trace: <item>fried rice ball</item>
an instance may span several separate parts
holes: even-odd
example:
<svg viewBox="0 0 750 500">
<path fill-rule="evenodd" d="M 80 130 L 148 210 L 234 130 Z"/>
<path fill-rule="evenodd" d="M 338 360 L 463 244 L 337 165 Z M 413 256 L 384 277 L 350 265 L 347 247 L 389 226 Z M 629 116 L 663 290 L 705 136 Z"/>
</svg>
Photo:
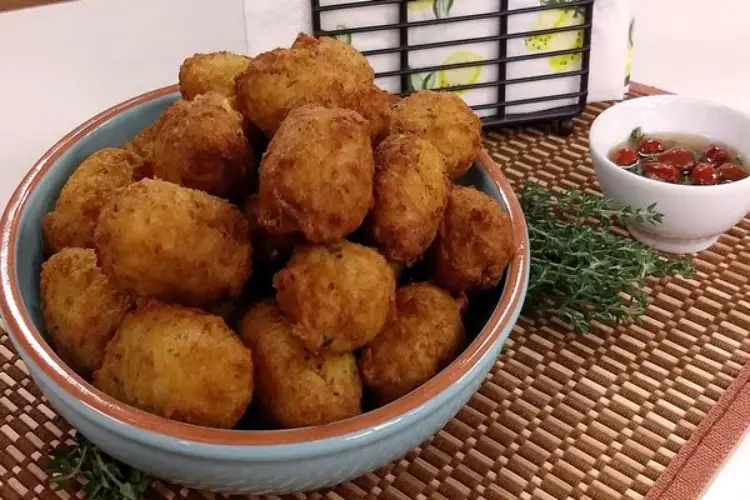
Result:
<svg viewBox="0 0 750 500">
<path fill-rule="evenodd" d="M 104 205 L 95 233 L 96 246 L 105 273 L 115 278 L 122 287 L 136 295 L 196 306 L 207 305 L 225 297 L 239 295 L 251 272 L 251 246 L 247 221 L 240 211 L 224 200 L 204 193 L 159 180 L 144 179 L 127 187 L 114 196 Z"/>
<path fill-rule="evenodd" d="M 384 257 L 374 249 L 342 240 L 329 246 L 309 245 L 297 248 L 287 266 L 275 275 L 274 280 L 279 306 L 292 323 L 293 332 L 307 349 L 314 353 L 323 350 L 337 353 L 351 351 L 369 343 L 381 330 L 393 305 L 396 284 L 393 270 Z"/>
<path fill-rule="evenodd" d="M 94 386 L 123 403 L 160 416 L 196 425 L 221 428 L 232 428 L 242 416 L 253 398 L 253 355 L 222 319 L 197 309 L 152 301 L 125 318 L 107 348 L 102 366 L 94 375 Z"/>
<path fill-rule="evenodd" d="M 43 218 L 43 231 L 51 253 L 55 253 L 67 247 L 94 248 L 94 230 L 102 205 L 120 188 L 128 185 L 142 178 L 144 174 L 144 163 L 141 158 L 130 152 L 116 148 L 104 148 L 87 157 L 77 168 L 64 185 L 56 202 L 55 208 Z"/>
<path fill-rule="evenodd" d="M 429 247 L 436 235 L 447 201 L 450 184 L 442 155 L 431 143 L 414 135 L 392 135 L 383 141 L 375 152 L 376 175 L 374 181 L 374 207 L 372 211 L 370 231 L 380 250 L 388 259 L 410 265 L 417 261 Z"/>
<path fill-rule="evenodd" d="M 315 104 L 327 107 L 340 107 L 354 110 L 370 121 L 373 141 L 377 141 L 387 130 L 390 115 L 388 94 L 374 85 L 374 73 L 365 57 L 349 45 L 331 38 L 317 39 L 301 34 L 291 49 L 278 49 L 261 54 L 251 60 L 247 68 L 236 80 L 237 104 L 239 109 L 247 119 L 253 122 L 269 137 L 273 136 L 291 110 L 306 104 Z"/>
<path fill-rule="evenodd" d="M 66 363 L 84 378 L 88 378 L 101 366 L 106 346 L 132 304 L 131 298 L 101 271 L 95 251 L 91 249 L 65 248 L 54 255 L 42 265 L 40 284 L 40 300 L 47 332 L 57 352 Z"/>
<path fill-rule="evenodd" d="M 320 425 L 355 416 L 361 413 L 362 385 L 355 358 L 352 353 L 335 354 L 325 353 L 316 356 L 305 350 L 292 333 L 292 327 L 271 298 L 255 305 L 240 322 L 239 332 L 243 341 L 252 350 L 255 367 L 256 399 L 261 409 L 279 425 L 286 428 Z"/>
<path fill-rule="evenodd" d="M 132 139 L 126 142 L 122 145 L 122 149 L 126 150 L 139 156 L 143 159 L 145 167 L 145 173 L 144 177 L 149 177 L 153 176 L 153 169 L 151 164 L 154 145 L 157 138 L 158 130 L 158 121 L 144 128 Z"/>
<path fill-rule="evenodd" d="M 463 175 L 471 166 L 481 149 L 481 121 L 467 104 L 458 96 L 451 92 L 423 90 L 410 95 L 397 103 L 392 109 L 390 125 L 390 134 L 403 133 L 413 133 L 431 142 L 445 157 L 449 175 L 453 178 Z"/>
<path fill-rule="evenodd" d="M 396 294 L 396 308 L 383 331 L 365 348 L 359 363 L 361 375 L 365 385 L 372 390 L 378 403 L 385 404 L 401 397 L 428 381 L 455 358 L 464 343 L 465 336 L 461 315 L 466 302 L 462 299 L 455 299 L 447 292 L 429 283 L 413 283 L 400 288 Z"/>
<path fill-rule="evenodd" d="M 374 81 L 374 71 L 368 61 L 360 52 L 350 45 L 332 37 L 320 37 L 316 38 L 305 33 L 299 33 L 296 38 L 291 49 L 299 49 L 308 50 L 321 59 L 325 59 L 338 68 L 343 72 L 347 72 L 354 81 L 362 83 L 370 83 Z"/>
<path fill-rule="evenodd" d="M 454 186 L 449 196 L 448 203 L 436 240 L 435 253 L 435 275 L 437 283 L 454 293 L 458 293 L 471 289 L 489 289 L 498 284 L 506 267 L 515 254 L 516 249 L 511 222 L 496 200 L 486 194 L 471 187 Z"/>
<path fill-rule="evenodd" d="M 372 148 L 368 136 L 368 123 L 353 111 L 309 105 L 297 108 L 292 111 L 270 143 L 262 162 L 260 172 L 259 201 L 260 221 L 266 229 L 274 233 L 302 232 L 309 241 L 317 243 L 332 242 L 343 238 L 361 225 L 372 205 L 373 198 L 372 191 L 374 168 Z"/>
<path fill-rule="evenodd" d="M 323 105 L 339 107 L 352 110 L 358 113 L 369 122 L 370 128 L 371 141 L 374 146 L 378 144 L 389 134 L 389 130 L 391 118 L 391 94 L 373 84 L 360 87 L 350 94 L 342 97 L 339 102 L 329 104 L 324 102 Z"/>
<path fill-rule="evenodd" d="M 169 107 L 159 120 L 157 133 L 153 144 L 151 160 L 155 177 L 187 187 L 204 191 L 217 196 L 227 196 L 236 191 L 243 191 L 248 183 L 248 171 L 252 166 L 253 158 L 251 148 L 245 136 L 243 118 L 230 104 L 227 98 L 215 92 L 210 92 L 196 97 L 191 101 L 179 100 Z"/>
<path fill-rule="evenodd" d="M 184 100 L 192 100 L 197 96 L 212 91 L 216 92 L 234 102 L 235 94 L 235 77 L 246 69 L 250 59 L 245 56 L 225 51 L 196 54 L 184 60 L 179 71 L 179 88 Z"/>
</svg>

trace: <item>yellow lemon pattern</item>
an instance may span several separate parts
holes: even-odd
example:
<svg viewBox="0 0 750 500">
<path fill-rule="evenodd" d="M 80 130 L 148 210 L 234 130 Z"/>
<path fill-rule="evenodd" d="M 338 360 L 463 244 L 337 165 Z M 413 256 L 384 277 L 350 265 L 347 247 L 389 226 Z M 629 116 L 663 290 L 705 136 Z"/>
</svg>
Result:
<svg viewBox="0 0 750 500">
<path fill-rule="evenodd" d="M 479 81 L 482 71 L 481 66 L 472 66 L 468 67 L 442 70 L 437 71 L 437 82 L 438 88 L 443 88 L 475 84 Z M 448 65 L 461 63 L 482 61 L 484 59 L 477 54 L 467 51 L 460 51 L 452 54 L 443 61 L 441 65 Z M 465 90 L 458 90 L 457 93 L 465 92 Z"/>
<path fill-rule="evenodd" d="M 433 4 L 433 0 L 414 0 L 416 1 L 411 1 L 407 3 L 407 7 L 409 11 L 416 12 L 425 11 L 423 10 L 431 9 Z"/>
<path fill-rule="evenodd" d="M 524 40 L 528 53 L 575 49 L 583 47 L 584 35 L 583 30 L 572 30 L 562 32 L 527 36 Z M 567 8 L 542 11 L 536 15 L 529 30 L 545 30 L 575 26 L 583 24 L 583 17 L 577 9 Z M 549 64 L 552 70 L 557 73 L 567 71 L 581 61 L 582 57 L 580 53 L 554 56 L 549 58 Z M 549 0 L 542 0 L 541 5 L 548 5 Z"/>
<path fill-rule="evenodd" d="M 482 66 L 465 67 L 435 71 L 421 74 L 414 73 L 410 76 L 409 83 L 409 90 L 414 91 L 430 89 L 440 89 L 475 84 L 480 80 L 482 72 Z M 482 61 L 485 59 L 478 54 L 467 51 L 458 51 L 451 54 L 442 61 L 441 65 L 447 65 Z M 464 93 L 467 89 L 454 90 L 455 93 L 460 94 Z"/>
<path fill-rule="evenodd" d="M 413 1 L 408 1 L 407 5 L 407 9 L 412 12 L 423 12 L 431 8 L 434 18 L 438 19 L 448 17 L 455 1 L 456 0 L 415 0 Z"/>
</svg>

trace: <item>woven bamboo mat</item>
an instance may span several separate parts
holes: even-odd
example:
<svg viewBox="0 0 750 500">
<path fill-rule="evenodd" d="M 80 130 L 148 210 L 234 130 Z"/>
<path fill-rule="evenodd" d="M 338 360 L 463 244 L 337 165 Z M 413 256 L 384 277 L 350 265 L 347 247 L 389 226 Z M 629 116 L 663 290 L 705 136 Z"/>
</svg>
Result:
<svg viewBox="0 0 750 500">
<path fill-rule="evenodd" d="M 698 495 L 741 434 L 750 415 L 750 371 L 742 369 L 750 357 L 750 218 L 746 218 L 712 249 L 695 257 L 696 275 L 692 280 L 674 278 L 651 283 L 651 306 L 639 326 L 598 329 L 588 335 L 576 335 L 545 319 L 521 317 L 484 385 L 466 407 L 434 437 L 397 462 L 328 491 L 290 496 L 299 499 L 481 499 L 587 499 L 694 498 Z M 46 404 L 5 334 L 0 336 L 0 496 L 3 500 L 67 498 L 68 494 L 51 492 L 44 471 L 47 448 L 67 436 L 71 428 Z M 598 190 L 587 152 L 588 126 L 607 104 L 587 106 L 570 138 L 557 138 L 532 129 L 490 133 L 485 144 L 513 183 L 532 177 L 552 187 Z M 211 494 L 157 484 L 148 498 L 214 498 Z"/>
</svg>

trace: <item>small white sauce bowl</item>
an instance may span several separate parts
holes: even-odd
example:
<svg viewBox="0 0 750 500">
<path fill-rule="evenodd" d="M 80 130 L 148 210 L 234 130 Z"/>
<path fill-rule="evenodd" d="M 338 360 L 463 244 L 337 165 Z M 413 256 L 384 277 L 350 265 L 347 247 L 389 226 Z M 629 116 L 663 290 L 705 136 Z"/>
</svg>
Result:
<svg viewBox="0 0 750 500">
<path fill-rule="evenodd" d="M 726 106 L 706 101 L 674 95 L 662 95 L 631 99 L 612 106 L 599 115 L 592 124 L 589 136 L 591 156 L 599 184 L 606 197 L 621 205 L 628 205 L 635 208 L 645 208 L 656 202 L 655 210 L 663 215 L 662 222 L 655 225 L 630 222 L 626 226 L 634 238 L 661 251 L 680 254 L 697 252 L 711 247 L 719 237 L 742 219 L 750 210 L 750 178 L 722 185 L 704 186 L 673 184 L 640 176 L 616 165 L 608 156 L 613 147 L 626 140 L 634 127 L 641 127 L 646 134 L 675 133 L 699 135 L 734 148 L 746 159 L 750 158 L 750 117 Z"/>
</svg>

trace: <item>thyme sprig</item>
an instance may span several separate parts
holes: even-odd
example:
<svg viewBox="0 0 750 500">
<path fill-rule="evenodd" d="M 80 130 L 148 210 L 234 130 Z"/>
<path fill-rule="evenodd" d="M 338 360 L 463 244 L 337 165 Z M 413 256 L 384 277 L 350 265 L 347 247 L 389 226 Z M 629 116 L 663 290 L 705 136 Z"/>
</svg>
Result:
<svg viewBox="0 0 750 500">
<path fill-rule="evenodd" d="M 608 324 L 617 324 L 637 318 L 645 312 L 647 301 L 646 281 L 649 276 L 660 277 L 678 274 L 687 277 L 692 276 L 692 263 L 687 259 L 668 259 L 653 249 L 613 231 L 614 225 L 621 225 L 630 220 L 647 224 L 658 224 L 662 218 L 653 205 L 644 210 L 616 206 L 608 200 L 576 191 L 571 191 L 555 196 L 537 184 L 525 183 L 520 190 L 520 198 L 528 226 L 531 257 L 530 281 L 525 306 L 525 313 L 534 312 L 556 317 L 582 332 L 589 332 L 593 321 Z"/>
<path fill-rule="evenodd" d="M 83 490 L 88 500 L 141 500 L 144 493 L 152 481 L 151 477 L 112 458 L 102 452 L 81 434 L 76 432 L 75 443 L 70 445 L 61 445 L 50 451 L 51 459 L 46 468 L 50 476 L 50 481 L 54 489 L 66 489 L 74 482 L 79 482 L 83 484 Z"/>
</svg>

